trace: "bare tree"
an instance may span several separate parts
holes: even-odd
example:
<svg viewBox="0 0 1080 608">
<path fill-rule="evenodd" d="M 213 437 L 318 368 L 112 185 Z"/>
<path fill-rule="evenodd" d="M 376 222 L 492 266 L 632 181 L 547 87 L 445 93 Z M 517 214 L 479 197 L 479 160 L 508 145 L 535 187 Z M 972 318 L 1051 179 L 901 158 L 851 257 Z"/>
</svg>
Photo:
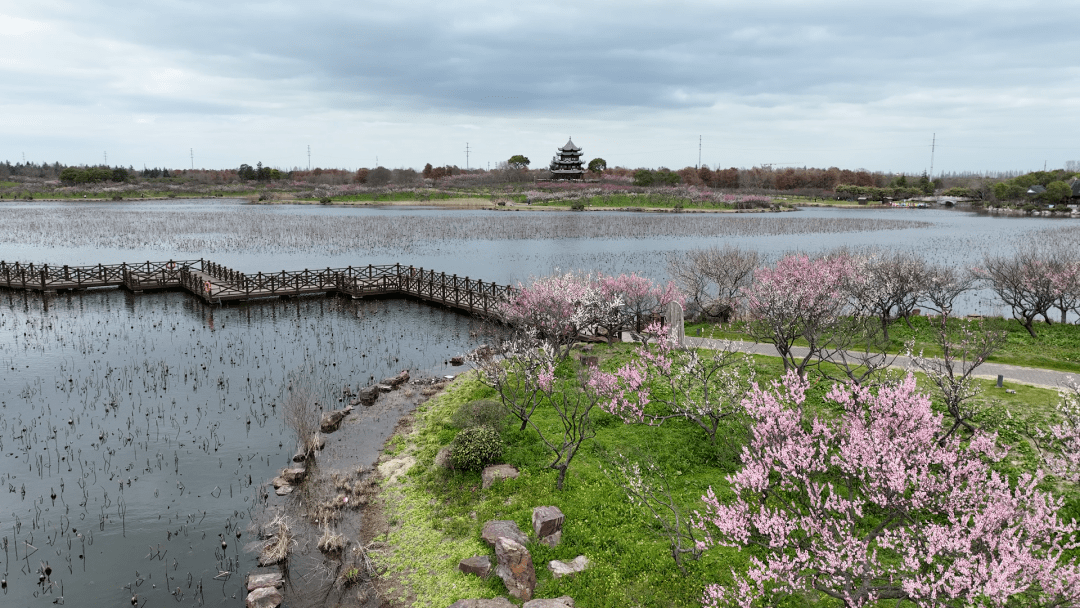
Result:
<svg viewBox="0 0 1080 608">
<path fill-rule="evenodd" d="M 726 244 L 722 247 L 713 246 L 708 248 L 691 250 L 682 255 L 675 254 L 668 258 L 668 273 L 687 296 L 691 314 L 703 314 L 707 317 L 729 319 L 736 309 L 737 302 L 743 290 L 752 283 L 755 269 L 760 265 L 760 255 L 755 250 L 744 250 L 736 246 Z"/>
<path fill-rule="evenodd" d="M 1017 251 L 1013 256 L 984 257 L 983 266 L 975 271 L 1005 303 L 1011 307 L 1014 318 L 1022 324 L 1032 337 L 1036 337 L 1034 326 L 1035 318 L 1041 315 L 1046 323 L 1050 324 L 1049 309 L 1054 306 L 1056 298 L 1048 260 L 1033 247 Z"/>
<path fill-rule="evenodd" d="M 955 299 L 960 295 L 972 289 L 977 280 L 977 276 L 969 271 L 943 266 L 935 266 L 927 269 L 924 279 L 920 296 L 920 302 L 923 306 L 940 314 L 947 315 L 951 314 Z"/>
<path fill-rule="evenodd" d="M 852 295 L 861 305 L 867 313 L 879 318 L 885 341 L 889 341 L 888 328 L 895 318 L 904 318 L 910 327 L 909 318 L 918 301 L 927 273 L 926 264 L 922 258 L 907 252 L 886 253 L 873 251 L 861 259 L 859 276 L 866 280 L 852 282 Z"/>
<path fill-rule="evenodd" d="M 924 357 L 921 352 L 917 355 L 911 354 L 912 364 L 926 375 L 927 379 L 935 386 L 944 406 L 953 420 L 953 425 L 940 441 L 942 445 L 961 425 L 970 432 L 976 431 L 971 421 L 980 412 L 974 401 L 979 392 L 979 387 L 974 378 L 974 372 L 988 357 L 1004 343 L 1006 336 L 1005 332 L 986 329 L 981 322 L 960 321 L 955 340 L 950 334 L 948 314 L 941 314 L 934 335 L 935 343 L 943 349 L 941 359 Z M 909 343 L 909 352 L 913 345 Z"/>
</svg>

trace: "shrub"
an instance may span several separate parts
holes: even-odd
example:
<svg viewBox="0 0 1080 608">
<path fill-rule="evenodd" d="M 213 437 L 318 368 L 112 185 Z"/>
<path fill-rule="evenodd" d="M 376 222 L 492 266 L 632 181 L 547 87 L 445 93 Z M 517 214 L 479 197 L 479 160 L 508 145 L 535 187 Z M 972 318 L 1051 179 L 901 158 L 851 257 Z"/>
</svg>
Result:
<svg viewBox="0 0 1080 608">
<path fill-rule="evenodd" d="M 478 426 L 462 430 L 455 438 L 451 447 L 451 461 L 456 469 L 471 470 L 479 470 L 501 458 L 504 445 L 499 433 L 493 428 L 488 426 Z"/>
<path fill-rule="evenodd" d="M 323 197 L 318 201 L 322 204 L 330 204 L 331 202 L 331 198 L 326 196 Z"/>
<path fill-rule="evenodd" d="M 115 201 L 119 201 L 123 200 L 123 197 L 122 196 L 118 194 L 114 194 L 111 198 L 111 200 Z"/>
<path fill-rule="evenodd" d="M 585 207 L 584 201 L 578 200 L 572 203 L 570 208 L 574 211 L 583 211 Z"/>
<path fill-rule="evenodd" d="M 488 426 L 498 431 L 502 431 L 506 418 L 506 410 L 501 404 L 492 400 L 484 399 L 463 404 L 452 414 L 450 422 L 455 428 L 464 429 L 472 427 Z"/>
</svg>

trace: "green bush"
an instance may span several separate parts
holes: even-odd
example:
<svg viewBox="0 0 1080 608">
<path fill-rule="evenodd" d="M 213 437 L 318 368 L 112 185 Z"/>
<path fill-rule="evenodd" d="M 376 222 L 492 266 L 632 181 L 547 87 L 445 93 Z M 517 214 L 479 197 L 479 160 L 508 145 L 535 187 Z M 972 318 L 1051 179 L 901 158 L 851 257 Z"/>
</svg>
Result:
<svg viewBox="0 0 1080 608">
<path fill-rule="evenodd" d="M 325 196 L 321 198 L 320 199 L 319 203 L 324 204 L 330 204 L 331 202 L 331 198 L 329 197 L 325 197 Z"/>
<path fill-rule="evenodd" d="M 450 457 L 455 469 L 470 470 L 479 470 L 501 458 L 504 446 L 503 440 L 494 428 L 487 426 L 478 426 L 465 429 L 458 433 L 452 444 Z"/>
<path fill-rule="evenodd" d="M 576 211 L 584 211 L 585 205 L 583 201 L 578 200 L 571 203 L 571 210 Z"/>
<path fill-rule="evenodd" d="M 499 402 L 487 399 L 483 399 L 462 404 L 451 416 L 450 424 L 456 428 L 463 429 L 473 427 L 488 426 L 501 433 L 504 427 L 507 416 L 507 411 Z"/>
</svg>

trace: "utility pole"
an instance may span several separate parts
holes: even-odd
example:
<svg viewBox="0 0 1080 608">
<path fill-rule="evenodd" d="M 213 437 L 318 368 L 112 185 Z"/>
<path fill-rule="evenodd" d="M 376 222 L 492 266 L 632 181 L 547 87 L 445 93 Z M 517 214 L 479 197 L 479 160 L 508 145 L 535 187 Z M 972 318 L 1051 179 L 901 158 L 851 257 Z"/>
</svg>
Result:
<svg viewBox="0 0 1080 608">
<path fill-rule="evenodd" d="M 470 151 L 468 142 L 466 142 L 466 151 L 465 149 L 467 160 L 467 165 L 466 169 L 468 172 L 469 168 L 469 155 Z"/>
<path fill-rule="evenodd" d="M 932 140 L 932 153 L 931 158 L 929 179 L 932 181 L 933 179 L 933 174 L 934 156 L 936 148 L 936 132 L 934 132 Z"/>
<path fill-rule="evenodd" d="M 189 148 L 190 155 L 191 161 L 191 168 L 193 171 L 193 148 Z"/>
<path fill-rule="evenodd" d="M 701 159 L 702 141 L 702 137 L 703 136 L 699 135 L 699 156 L 697 166 L 698 170 L 701 166 Z"/>
<path fill-rule="evenodd" d="M 104 162 L 105 166 L 108 166 L 107 157 L 107 151 L 105 151 L 104 154 Z"/>
<path fill-rule="evenodd" d="M 307 148 L 308 165 L 307 168 L 309 172 L 311 169 L 311 158 L 310 143 L 309 145 L 308 143 Z"/>
</svg>

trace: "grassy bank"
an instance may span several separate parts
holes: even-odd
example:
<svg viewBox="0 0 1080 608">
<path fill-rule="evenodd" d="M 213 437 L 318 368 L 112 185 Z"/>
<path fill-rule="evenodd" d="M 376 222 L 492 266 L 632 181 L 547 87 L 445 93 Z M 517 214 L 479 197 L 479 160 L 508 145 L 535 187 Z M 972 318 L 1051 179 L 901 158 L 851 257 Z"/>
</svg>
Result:
<svg viewBox="0 0 1080 608">
<path fill-rule="evenodd" d="M 1019 322 L 1013 319 L 987 318 L 981 321 L 988 330 L 1007 332 L 1006 343 L 987 360 L 997 363 L 1080 373 L 1080 326 L 1056 323 L 1049 325 L 1042 323 L 1036 324 L 1037 337 L 1032 338 Z M 907 342 L 914 340 L 913 352 L 917 353 L 921 351 L 927 356 L 940 357 L 942 353 L 940 347 L 933 342 L 935 331 L 934 321 L 926 317 L 911 317 L 911 328 L 901 319 L 889 325 L 889 342 L 886 350 L 891 353 L 905 353 Z M 692 336 L 701 335 L 724 339 L 753 341 L 742 322 L 722 325 L 707 323 L 686 323 L 686 334 Z M 950 335 L 955 339 L 959 339 L 959 329 L 964 320 L 954 319 L 949 322 Z"/>
<path fill-rule="evenodd" d="M 551 549 L 533 541 L 528 544 L 539 580 L 534 597 L 572 596 L 579 606 L 622 608 L 626 606 L 668 607 L 699 606 L 702 592 L 707 583 L 730 581 L 730 571 L 745 572 L 754 549 L 712 548 L 698 560 L 685 560 L 686 574 L 678 570 L 657 522 L 633 505 L 605 472 L 609 453 L 649 453 L 663 473 L 675 500 L 685 515 L 703 507 L 700 498 L 711 485 L 721 497 L 728 491 L 725 477 L 737 471 L 738 441 L 724 442 L 737 434 L 720 432 L 722 439 L 712 446 L 698 426 L 672 420 L 659 427 L 628 425 L 597 409 L 593 416 L 597 437 L 586 442 L 572 464 L 564 491 L 555 491 L 556 473 L 548 468 L 549 454 L 532 430 L 520 431 L 517 423 L 507 424 L 501 431 L 506 444 L 503 461 L 519 468 L 521 476 L 482 490 L 479 472 L 448 471 L 433 464 L 439 449 L 449 444 L 459 430 L 453 423 L 454 413 L 465 404 L 495 396 L 470 373 L 459 377 L 446 392 L 418 408 L 408 428 L 388 441 L 383 463 L 416 463 L 396 482 L 384 480 L 381 494 L 389 527 L 382 538 L 389 548 L 378 559 L 387 572 L 381 590 L 392 606 L 444 607 L 463 598 L 508 596 L 501 580 L 494 576 L 485 581 L 456 571 L 457 561 L 475 555 L 495 555 L 479 538 L 484 522 L 494 519 L 512 519 L 531 537 L 531 512 L 535 506 L 555 505 L 567 515 L 561 544 Z M 986 382 L 983 397 L 989 405 L 978 421 L 986 430 L 996 430 L 1013 451 L 999 469 L 1011 475 L 1035 469 L 1039 458 L 1025 435 L 1033 426 L 1044 426 L 1053 416 L 1057 393 L 1040 388 L 1012 386 L 1016 393 L 1010 395 Z M 592 562 L 590 568 L 572 578 L 554 579 L 546 565 L 550 559 L 568 561 L 583 554 Z M 598 346 L 591 354 L 598 355 L 602 367 L 611 371 L 631 359 L 633 345 Z M 816 380 L 808 393 L 807 406 L 828 417 L 840 413 L 822 400 L 830 383 Z M 778 377 L 783 367 L 776 357 L 755 357 L 752 362 L 760 382 Z M 554 430 L 562 428 L 555 414 L 542 408 L 533 417 L 542 428 Z M 558 368 L 559 377 L 571 376 L 576 354 Z M 834 606 L 826 601 L 814 605 Z"/>
</svg>

